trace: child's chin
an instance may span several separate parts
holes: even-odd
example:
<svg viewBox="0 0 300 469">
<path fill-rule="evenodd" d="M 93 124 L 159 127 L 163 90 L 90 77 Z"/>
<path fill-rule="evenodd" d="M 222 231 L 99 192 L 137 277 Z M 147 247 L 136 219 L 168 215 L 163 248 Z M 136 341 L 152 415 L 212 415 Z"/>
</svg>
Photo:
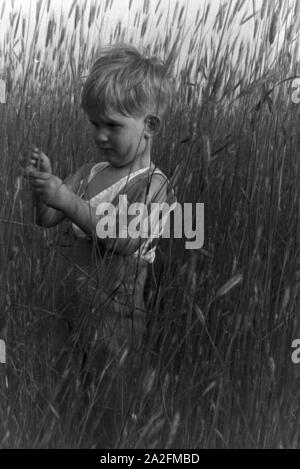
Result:
<svg viewBox="0 0 300 469">
<path fill-rule="evenodd" d="M 105 160 L 112 166 L 116 167 L 120 167 L 124 166 L 124 163 L 119 160 L 117 156 L 112 153 L 109 155 L 110 154 L 103 155 L 105 156 Z"/>
<path fill-rule="evenodd" d="M 123 164 L 122 166 L 122 164 L 111 159 L 107 159 L 106 161 L 113 167 L 118 168 L 120 168 L 124 166 Z"/>
</svg>

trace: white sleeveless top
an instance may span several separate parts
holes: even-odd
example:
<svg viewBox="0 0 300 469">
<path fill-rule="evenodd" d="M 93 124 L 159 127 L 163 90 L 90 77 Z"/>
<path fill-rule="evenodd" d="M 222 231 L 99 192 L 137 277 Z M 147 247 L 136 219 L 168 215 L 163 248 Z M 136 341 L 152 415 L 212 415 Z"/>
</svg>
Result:
<svg viewBox="0 0 300 469">
<path fill-rule="evenodd" d="M 95 209 L 100 203 L 107 202 L 112 202 L 118 194 L 132 178 L 144 172 L 150 168 L 146 167 L 131 173 L 97 194 L 88 201 L 85 201 Z M 155 255 L 156 245 L 147 251 L 147 249 L 152 240 L 151 238 L 147 238 L 137 251 L 132 254 L 136 257 L 139 257 L 150 263 L 153 263 L 155 259 Z M 95 165 L 91 170 L 87 182 L 87 184 L 102 170 L 110 164 L 106 162 L 102 162 Z M 77 238 L 91 238 L 76 225 L 72 223 L 73 232 Z M 155 169 L 152 174 L 160 174 L 167 179 L 167 178 L 159 169 Z M 167 217 L 162 220 L 160 234 L 163 232 L 164 225 Z M 84 180 L 81 180 L 78 192 L 81 191 Z"/>
</svg>

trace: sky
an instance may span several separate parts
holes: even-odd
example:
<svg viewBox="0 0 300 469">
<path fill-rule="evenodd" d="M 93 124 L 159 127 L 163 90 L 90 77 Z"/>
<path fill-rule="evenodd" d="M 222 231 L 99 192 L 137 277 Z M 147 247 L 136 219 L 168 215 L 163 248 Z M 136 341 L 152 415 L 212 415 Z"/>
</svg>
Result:
<svg viewBox="0 0 300 469">
<path fill-rule="evenodd" d="M 210 27 L 213 23 L 220 5 L 227 2 L 222 0 L 104 0 L 96 0 L 97 6 L 102 4 L 97 26 L 102 42 L 109 42 L 110 35 L 120 20 L 122 25 L 126 27 L 125 41 L 134 36 L 134 45 L 140 45 L 140 32 L 134 26 L 136 12 L 140 12 L 141 16 L 140 26 L 148 13 L 149 19 L 147 31 L 143 41 L 143 45 L 154 42 L 157 36 L 164 38 L 166 31 L 166 25 L 176 33 L 178 16 L 183 5 L 185 8 L 182 17 L 185 23 L 184 34 L 185 39 L 182 45 L 180 62 L 183 66 L 187 54 L 190 38 L 195 28 L 195 21 L 198 9 L 202 12 L 206 9 L 207 3 L 211 4 L 207 24 L 206 40 L 209 40 L 211 32 Z M 9 28 L 9 16 L 14 8 L 17 13 L 22 7 L 22 17 L 30 21 L 29 36 L 33 33 L 35 22 L 35 11 L 38 0 L 0 0 L 0 14 L 4 3 L 6 1 L 3 17 L 0 21 L 0 45 L 5 33 Z M 58 21 L 62 12 L 66 20 L 74 0 L 50 0 L 49 14 L 54 16 Z M 48 0 L 41 0 L 41 13 L 42 21 L 40 27 L 40 36 L 41 44 L 44 44 L 49 18 L 46 11 Z M 237 23 L 237 29 L 241 38 L 250 36 L 254 25 L 250 21 L 242 27 Z M 80 6 L 84 5 L 86 1 L 86 17 L 88 17 L 89 7 L 92 0 L 77 0 Z M 252 12 L 253 0 L 244 0 L 244 8 Z M 74 27 L 74 10 L 68 24 L 69 31 Z M 255 0 L 257 11 L 260 7 L 262 0 Z M 6 66 L 0 56 L 0 69 Z M 173 14 L 177 8 L 177 15 L 173 23 Z M 157 20 L 161 14 L 161 20 L 156 28 Z M 103 24 L 99 21 L 101 17 L 104 18 Z M 103 15 L 106 3 L 108 7 Z M 16 33 L 16 40 L 20 33 Z M 18 54 L 18 44 L 16 50 Z"/>
</svg>

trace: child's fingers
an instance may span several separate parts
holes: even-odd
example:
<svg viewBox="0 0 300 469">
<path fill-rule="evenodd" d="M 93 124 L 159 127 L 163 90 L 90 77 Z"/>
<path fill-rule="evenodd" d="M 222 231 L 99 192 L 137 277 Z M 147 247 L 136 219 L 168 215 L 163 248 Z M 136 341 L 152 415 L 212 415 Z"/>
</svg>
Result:
<svg viewBox="0 0 300 469">
<path fill-rule="evenodd" d="M 39 162 L 41 161 L 39 157 L 36 155 L 31 155 L 30 159 L 30 163 L 36 166 L 38 163 Z"/>
<path fill-rule="evenodd" d="M 40 189 L 44 188 L 45 183 L 46 182 L 38 179 L 30 179 L 30 183 L 31 187 L 32 187 L 36 189 Z"/>
<path fill-rule="evenodd" d="M 38 147 L 34 146 L 32 146 L 31 149 L 31 153 L 43 158 L 46 156 Z"/>
<path fill-rule="evenodd" d="M 37 160 L 43 160 L 43 158 L 42 153 L 36 152 L 32 152 L 31 157 Z"/>
<path fill-rule="evenodd" d="M 34 178 L 29 178 L 29 183 L 32 188 L 36 190 L 45 190 L 47 183 L 45 180 Z"/>
<path fill-rule="evenodd" d="M 32 146 L 31 148 L 31 152 L 34 153 L 35 153 L 43 157 L 47 157 L 46 156 L 42 151 L 41 149 L 35 146 Z"/>
<path fill-rule="evenodd" d="M 43 163 L 44 164 L 48 162 L 49 160 L 47 156 L 45 154 L 41 153 L 32 153 L 31 158 L 35 160 L 35 162 Z"/>
<path fill-rule="evenodd" d="M 32 149 L 31 151 L 31 155 L 35 157 L 36 158 L 40 158 L 42 153 L 41 154 L 40 150 L 36 149 Z"/>
<path fill-rule="evenodd" d="M 35 164 L 39 164 L 39 163 L 43 164 L 47 163 L 48 159 L 43 153 L 32 153 L 31 155 L 31 159 L 34 163 Z"/>
<path fill-rule="evenodd" d="M 35 155 L 31 155 L 30 160 L 30 162 L 33 162 L 35 164 L 38 159 L 39 158 Z"/>
<path fill-rule="evenodd" d="M 36 170 L 34 166 L 33 165 L 29 165 L 25 168 L 24 172 L 27 177 L 29 177 L 32 172 Z"/>
<path fill-rule="evenodd" d="M 35 167 L 34 170 L 30 172 L 29 176 L 34 179 L 38 179 L 45 180 L 49 179 L 50 176 L 51 178 L 51 174 L 45 172 L 37 171 Z"/>
</svg>

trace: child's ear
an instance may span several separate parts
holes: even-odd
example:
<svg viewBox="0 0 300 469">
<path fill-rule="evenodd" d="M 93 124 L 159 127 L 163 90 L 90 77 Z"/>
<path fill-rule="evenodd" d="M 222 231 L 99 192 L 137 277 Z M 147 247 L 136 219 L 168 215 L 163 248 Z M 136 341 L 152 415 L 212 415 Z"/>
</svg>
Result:
<svg viewBox="0 0 300 469">
<path fill-rule="evenodd" d="M 155 133 L 157 133 L 160 127 L 160 118 L 156 115 L 148 115 L 145 120 L 145 130 L 146 134 L 148 137 L 152 137 Z"/>
</svg>

